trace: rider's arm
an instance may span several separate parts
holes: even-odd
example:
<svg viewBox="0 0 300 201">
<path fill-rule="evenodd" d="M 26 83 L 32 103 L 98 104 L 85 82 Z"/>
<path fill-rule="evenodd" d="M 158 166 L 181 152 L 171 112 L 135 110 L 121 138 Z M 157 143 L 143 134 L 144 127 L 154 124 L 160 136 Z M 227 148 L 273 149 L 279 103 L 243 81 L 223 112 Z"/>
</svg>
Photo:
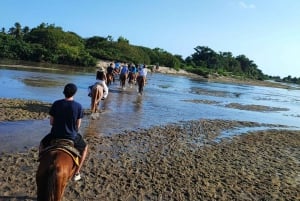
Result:
<svg viewBox="0 0 300 201">
<path fill-rule="evenodd" d="M 81 125 L 81 118 L 79 119 L 77 119 L 76 124 L 78 131 Z"/>
</svg>

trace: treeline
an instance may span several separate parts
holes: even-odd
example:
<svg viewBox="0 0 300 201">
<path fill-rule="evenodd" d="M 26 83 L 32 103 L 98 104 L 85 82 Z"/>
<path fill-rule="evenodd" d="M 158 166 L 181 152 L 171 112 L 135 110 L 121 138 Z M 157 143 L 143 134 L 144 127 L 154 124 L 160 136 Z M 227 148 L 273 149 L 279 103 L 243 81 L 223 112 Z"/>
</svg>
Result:
<svg viewBox="0 0 300 201">
<path fill-rule="evenodd" d="M 146 47 L 131 45 L 128 40 L 120 36 L 116 42 L 111 36 L 105 37 L 96 36 L 89 38 L 83 38 L 76 34 L 76 33 L 63 31 L 63 29 L 52 24 L 47 24 L 43 23 L 36 27 L 31 29 L 27 26 L 23 27 L 19 23 L 15 23 L 13 27 L 6 31 L 3 27 L 0 34 L 0 58 L 41 62 L 45 62 L 57 64 L 62 64 L 80 66 L 95 66 L 98 59 L 109 60 L 116 60 L 121 62 L 144 63 L 150 65 L 154 65 L 158 64 L 171 67 L 178 66 L 179 62 L 177 58 L 170 53 L 159 48 L 151 49 Z"/>
<path fill-rule="evenodd" d="M 281 76 L 269 76 L 269 79 L 274 80 L 278 82 L 283 82 L 287 83 L 300 84 L 300 76 L 299 78 L 295 77 L 293 77 L 289 75 L 289 76 L 282 78 L 279 77 Z"/>
<path fill-rule="evenodd" d="M 261 80 L 270 78 L 262 72 L 252 60 L 248 59 L 245 55 L 241 55 L 234 57 L 231 52 L 216 52 L 208 47 L 202 46 L 198 46 L 194 48 L 195 52 L 191 55 L 184 59 L 179 55 L 174 55 L 162 49 L 158 48 L 151 49 L 146 47 L 141 46 L 131 45 L 127 39 L 121 36 L 116 41 L 110 36 L 105 37 L 95 36 L 88 38 L 83 38 L 73 32 L 64 31 L 62 28 L 51 24 L 42 23 L 37 27 L 30 29 L 28 26 L 22 27 L 20 23 L 15 23 L 13 27 L 6 31 L 3 27 L 0 36 L 0 58 L 40 62 L 44 62 L 56 64 L 62 64 L 87 67 L 96 65 L 97 60 L 101 59 L 140 64 L 167 66 L 178 70 L 183 69 L 201 75 L 205 76 L 216 73 L 220 75 L 230 75 Z"/>
</svg>

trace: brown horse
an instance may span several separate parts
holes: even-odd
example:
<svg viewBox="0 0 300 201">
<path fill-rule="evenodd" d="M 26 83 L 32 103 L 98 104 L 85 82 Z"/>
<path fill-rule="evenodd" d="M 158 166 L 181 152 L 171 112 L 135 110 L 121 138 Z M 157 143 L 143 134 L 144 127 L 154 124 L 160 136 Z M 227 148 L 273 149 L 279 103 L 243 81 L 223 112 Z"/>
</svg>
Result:
<svg viewBox="0 0 300 201">
<path fill-rule="evenodd" d="M 103 96 L 103 86 L 100 84 L 96 84 L 92 87 L 91 96 L 91 111 L 92 113 L 96 113 L 101 100 Z"/>
<path fill-rule="evenodd" d="M 125 74 L 120 74 L 120 86 L 124 89 L 125 88 L 126 80 L 128 75 L 124 73 Z"/>
<path fill-rule="evenodd" d="M 108 73 L 106 74 L 107 80 L 107 84 L 108 86 L 112 84 L 113 81 L 114 83 L 114 74 L 112 73 Z"/>
<path fill-rule="evenodd" d="M 143 94 L 143 90 L 145 85 L 145 77 L 143 76 L 138 76 L 137 79 L 138 89 L 138 93 L 142 95 Z"/>
<path fill-rule="evenodd" d="M 128 77 L 128 83 L 132 88 L 133 83 L 134 85 L 136 81 L 136 74 L 132 73 L 134 72 L 129 72 Z"/>
<path fill-rule="evenodd" d="M 74 158 L 72 153 L 66 149 L 57 147 L 44 151 L 40 157 L 39 161 L 40 161 L 36 175 L 37 193 L 37 201 L 60 201 L 62 198 L 67 184 L 74 174 L 78 164 L 78 158 Z"/>
</svg>

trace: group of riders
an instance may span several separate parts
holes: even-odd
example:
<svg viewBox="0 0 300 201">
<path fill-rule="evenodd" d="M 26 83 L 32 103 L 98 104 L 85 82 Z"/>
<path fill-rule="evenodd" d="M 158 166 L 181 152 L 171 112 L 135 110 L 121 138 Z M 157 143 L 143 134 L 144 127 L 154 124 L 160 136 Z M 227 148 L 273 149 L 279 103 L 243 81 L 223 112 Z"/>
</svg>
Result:
<svg viewBox="0 0 300 201">
<path fill-rule="evenodd" d="M 145 65 L 143 64 L 138 65 L 138 67 L 135 65 L 131 63 L 130 64 L 126 64 L 126 63 L 122 65 L 120 63 L 116 62 L 115 64 L 111 63 L 109 65 L 106 70 L 105 77 L 107 85 L 109 85 L 113 83 L 111 82 L 115 82 L 115 78 L 119 75 L 120 85 L 121 87 L 125 87 L 124 83 L 121 82 L 128 79 L 128 84 L 134 84 L 140 79 L 142 79 L 144 85 L 146 82 L 147 70 Z M 101 68 L 100 72 L 104 70 L 102 69 Z M 95 78 L 98 79 L 98 77 Z M 99 72 L 98 70 L 97 73 Z"/>
<path fill-rule="evenodd" d="M 46 153 L 52 149 L 49 148 L 55 147 L 56 142 L 62 140 L 66 140 L 69 142 L 79 151 L 80 157 L 79 163 L 73 174 L 73 179 L 76 181 L 81 179 L 80 170 L 85 159 L 86 158 L 88 146 L 82 137 L 79 133 L 79 129 L 81 124 L 81 120 L 83 116 L 83 109 L 81 104 L 73 99 L 77 91 L 77 85 L 70 83 L 65 86 L 63 92 L 65 98 L 55 101 L 51 106 L 49 114 L 50 116 L 50 123 L 52 127 L 50 133 L 41 140 L 39 151 L 40 159 L 44 158 Z M 121 65 L 118 63 L 110 63 L 106 70 L 102 68 L 97 71 L 96 76 L 97 82 L 92 86 L 101 85 L 103 90 L 102 99 L 105 99 L 108 95 L 108 86 L 114 82 L 116 77 L 119 76 L 120 84 L 121 87 L 125 87 L 124 81 L 128 80 L 128 84 L 138 84 L 139 88 L 139 93 L 143 93 L 140 87 L 144 86 L 146 82 L 147 70 L 146 66 L 142 64 L 137 67 L 132 64 L 125 64 Z M 39 169 L 38 174 L 47 174 Z"/>
<path fill-rule="evenodd" d="M 106 98 L 108 94 L 108 86 L 115 82 L 117 77 L 119 79 L 120 83 L 120 88 L 125 89 L 126 82 L 128 79 L 128 84 L 129 84 L 131 88 L 133 85 L 138 85 L 139 88 L 138 91 L 141 94 L 146 83 L 147 71 L 146 65 L 142 64 L 141 64 L 137 66 L 133 64 L 126 64 L 126 63 L 121 65 L 121 64 L 117 62 L 115 63 L 110 63 L 105 70 L 102 66 L 99 68 L 96 73 L 96 77 L 97 83 L 96 81 L 95 85 L 101 85 L 103 88 L 103 95 L 102 100 L 106 99 Z M 89 97 L 91 94 L 91 90 L 94 85 L 93 85 L 89 87 Z"/>
</svg>

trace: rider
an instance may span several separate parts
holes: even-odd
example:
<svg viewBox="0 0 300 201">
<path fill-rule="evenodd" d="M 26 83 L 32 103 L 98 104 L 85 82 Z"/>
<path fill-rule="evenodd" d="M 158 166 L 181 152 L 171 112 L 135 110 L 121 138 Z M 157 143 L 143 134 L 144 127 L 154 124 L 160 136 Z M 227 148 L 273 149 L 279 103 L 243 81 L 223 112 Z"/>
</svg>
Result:
<svg viewBox="0 0 300 201">
<path fill-rule="evenodd" d="M 97 82 L 94 84 L 97 84 L 102 85 L 103 89 L 103 98 L 102 98 L 103 100 L 107 98 L 109 89 L 108 88 L 106 84 L 106 76 L 103 70 L 101 71 L 97 71 L 97 75 L 96 78 Z"/>
<path fill-rule="evenodd" d="M 137 69 L 135 65 L 134 64 L 130 64 L 129 71 L 129 75 L 130 73 L 132 77 L 132 81 L 135 82 L 136 81 L 136 77 Z"/>
<path fill-rule="evenodd" d="M 147 74 L 147 70 L 146 65 L 142 64 L 139 68 L 138 70 L 138 74 L 137 81 L 139 79 L 143 79 L 143 83 L 145 86 Z"/>
<path fill-rule="evenodd" d="M 119 74 L 120 72 L 120 66 L 121 66 L 119 62 L 115 62 L 115 66 L 114 70 L 115 74 Z"/>
<path fill-rule="evenodd" d="M 122 81 L 122 77 L 125 81 L 127 79 L 129 71 L 128 67 L 125 63 L 122 67 L 122 68 L 120 72 L 120 84 L 122 87 L 122 82 L 121 84 Z M 123 87 L 125 87 L 124 85 Z"/>
<path fill-rule="evenodd" d="M 96 76 L 96 80 L 103 80 L 105 83 L 107 80 L 107 79 L 105 71 L 103 67 L 100 67 L 98 71 L 97 69 Z"/>
<path fill-rule="evenodd" d="M 107 76 L 106 76 L 108 80 L 109 77 L 113 78 L 115 76 L 113 75 L 114 73 L 113 63 L 109 63 L 111 64 L 107 67 Z M 109 82 L 108 84 L 110 84 Z"/>
<path fill-rule="evenodd" d="M 68 83 L 70 84 L 65 85 L 63 93 L 64 93 L 65 97 L 64 99 L 56 100 L 52 105 L 49 112 L 50 116 L 50 124 L 52 125 L 51 132 L 42 139 L 39 148 L 41 154 L 44 148 L 48 147 L 51 143 L 52 140 L 57 139 L 66 139 L 74 141 L 74 147 L 79 151 L 81 155 L 81 159 L 78 167 L 77 168 L 73 179 L 76 181 L 81 179 L 80 174 L 80 170 L 82 166 L 87 154 L 87 150 L 88 146 L 82 137 L 78 132 L 81 124 L 81 120 L 83 116 L 83 110 L 82 105 L 74 100 L 74 96 L 77 90 L 77 86 L 72 83 Z"/>
</svg>

